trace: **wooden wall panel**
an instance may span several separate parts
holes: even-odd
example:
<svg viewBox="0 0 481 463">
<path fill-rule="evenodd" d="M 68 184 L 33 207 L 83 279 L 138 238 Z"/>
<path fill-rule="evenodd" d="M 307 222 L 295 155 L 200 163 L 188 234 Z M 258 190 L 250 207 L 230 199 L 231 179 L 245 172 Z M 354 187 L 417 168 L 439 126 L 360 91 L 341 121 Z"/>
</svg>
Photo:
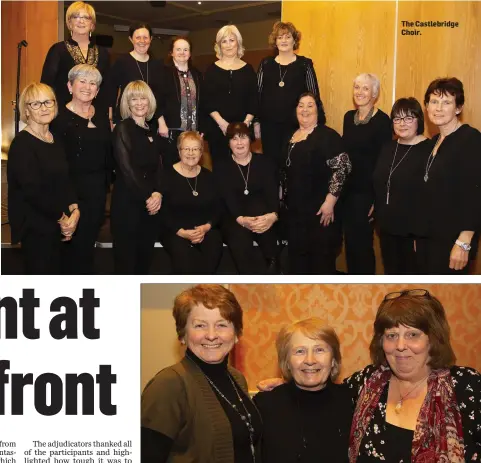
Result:
<svg viewBox="0 0 481 463">
<path fill-rule="evenodd" d="M 301 45 L 299 53 L 313 59 L 320 87 L 321 97 L 325 106 L 328 125 L 341 132 L 344 113 L 353 108 L 352 97 L 352 81 L 359 73 L 368 72 L 378 75 L 381 81 L 381 92 L 377 105 L 384 111 L 390 111 L 393 87 L 395 2 L 344 2 L 324 1 L 298 2 L 284 1 L 282 12 L 282 21 L 292 21 L 302 33 Z"/>
<path fill-rule="evenodd" d="M 275 339 L 282 326 L 301 319 L 313 316 L 320 317 L 335 329 L 341 341 L 342 363 L 341 378 L 345 377 L 369 364 L 369 345 L 372 335 L 372 327 L 377 309 L 386 293 L 407 288 L 425 288 L 440 299 L 444 306 L 451 328 L 452 344 L 457 357 L 457 364 L 469 366 L 481 370 L 481 339 L 479 335 L 481 328 L 481 284 L 426 284 L 418 283 L 414 285 L 384 284 L 264 284 L 233 284 L 229 286 L 239 300 L 244 312 L 244 330 L 243 335 L 235 351 L 234 365 L 244 373 L 251 390 L 255 390 L 255 384 L 261 379 L 277 375 L 277 356 L 275 346 Z"/>
</svg>

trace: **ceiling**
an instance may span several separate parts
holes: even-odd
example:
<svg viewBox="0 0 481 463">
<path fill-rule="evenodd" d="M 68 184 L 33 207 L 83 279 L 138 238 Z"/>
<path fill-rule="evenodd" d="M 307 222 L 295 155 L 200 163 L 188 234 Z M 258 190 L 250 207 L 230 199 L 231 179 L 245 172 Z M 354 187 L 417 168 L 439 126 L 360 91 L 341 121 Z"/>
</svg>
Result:
<svg viewBox="0 0 481 463">
<path fill-rule="evenodd" d="M 148 22 L 152 27 L 191 31 L 209 28 L 218 28 L 229 23 L 239 24 L 243 23 L 273 19 L 281 17 L 281 1 L 202 1 L 200 5 L 198 1 L 182 1 L 150 2 L 142 0 L 136 1 L 90 1 L 96 12 L 98 22 L 112 25 L 116 24 L 127 25 L 133 22 L 142 21 Z M 157 3 L 165 3 L 165 7 L 156 7 L 151 5 Z"/>
</svg>

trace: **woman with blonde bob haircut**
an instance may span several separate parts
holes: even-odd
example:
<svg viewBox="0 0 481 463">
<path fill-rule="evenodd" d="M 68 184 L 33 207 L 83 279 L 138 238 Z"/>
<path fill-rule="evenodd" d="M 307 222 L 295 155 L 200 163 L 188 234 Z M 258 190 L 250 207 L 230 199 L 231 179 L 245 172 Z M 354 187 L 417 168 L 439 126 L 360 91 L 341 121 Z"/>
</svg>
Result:
<svg viewBox="0 0 481 463">
<path fill-rule="evenodd" d="M 80 215 L 75 193 L 70 182 L 68 165 L 66 161 L 63 145 L 54 137 L 49 128 L 52 121 L 57 114 L 58 107 L 53 89 L 45 84 L 31 83 L 23 91 L 20 97 L 19 106 L 21 120 L 28 125 L 13 140 L 10 147 L 7 166 L 8 192 L 8 209 L 12 243 L 21 242 L 26 272 L 30 274 L 61 274 L 60 262 L 61 240 L 70 240 L 76 229 Z"/>
<path fill-rule="evenodd" d="M 249 128 L 257 111 L 258 102 L 256 76 L 255 72 L 252 66 L 241 59 L 245 50 L 242 44 L 242 36 L 235 25 L 226 25 L 219 30 L 216 37 L 215 49 L 218 60 L 210 65 L 205 74 L 205 97 L 203 105 L 206 113 L 210 115 L 206 122 L 206 133 L 209 144 L 209 148 L 214 167 L 218 160 L 223 159 L 229 156 L 229 145 L 225 136 L 229 123 L 244 122 Z"/>
<path fill-rule="evenodd" d="M 40 81 L 51 86 L 56 93 L 59 106 L 62 107 L 70 101 L 69 90 L 67 86 L 69 72 L 75 65 L 88 64 L 97 68 L 102 76 L 105 76 L 109 68 L 110 59 L 108 50 L 95 44 L 95 40 L 91 36 L 96 24 L 96 16 L 94 8 L 90 4 L 80 1 L 71 4 L 67 10 L 65 20 L 67 26 L 72 36 L 62 41 L 54 44 L 49 50 L 45 60 Z M 107 111 L 106 102 L 98 96 L 96 105 L 98 110 Z"/>
<path fill-rule="evenodd" d="M 171 258 L 174 274 L 214 274 L 220 261 L 222 250 L 222 239 L 218 226 L 221 213 L 220 198 L 214 180 L 212 172 L 201 166 L 200 162 L 203 154 L 203 138 L 198 132 L 188 131 L 180 134 L 177 140 L 177 144 L 180 161 L 170 167 L 166 166 L 162 180 L 162 188 L 163 204 L 161 214 L 162 227 L 161 232 L 161 240 Z"/>
<path fill-rule="evenodd" d="M 254 400 L 261 413 L 264 424 L 264 431 L 262 439 L 262 463 L 288 463 L 322 461 L 333 463 L 342 463 L 346 461 L 352 412 L 348 389 L 344 386 L 332 383 L 340 373 L 341 359 L 339 340 L 333 328 L 317 317 L 311 317 L 283 327 L 277 337 L 276 344 L 279 367 L 286 383 L 268 392 L 261 392 L 256 395 Z"/>
<path fill-rule="evenodd" d="M 158 225 L 157 214 L 161 205 L 160 182 L 162 163 L 159 139 L 155 131 L 150 128 L 146 121 L 152 118 L 156 108 L 156 102 L 150 87 L 144 81 L 133 81 L 127 85 L 123 94 L 120 106 L 121 115 L 123 119 L 114 129 L 113 153 L 116 166 L 116 179 L 112 196 L 111 217 L 111 232 L 112 230 L 116 272 L 123 274 L 147 274 L 150 267 Z"/>
</svg>

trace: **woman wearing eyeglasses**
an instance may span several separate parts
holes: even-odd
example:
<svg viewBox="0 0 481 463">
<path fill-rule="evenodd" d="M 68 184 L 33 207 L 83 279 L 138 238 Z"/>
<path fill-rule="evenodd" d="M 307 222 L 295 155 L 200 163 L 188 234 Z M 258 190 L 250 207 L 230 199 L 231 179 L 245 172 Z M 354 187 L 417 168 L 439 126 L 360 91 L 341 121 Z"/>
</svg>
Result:
<svg viewBox="0 0 481 463">
<path fill-rule="evenodd" d="M 80 218 L 80 213 L 75 194 L 70 181 L 68 166 L 62 144 L 57 141 L 49 130 L 49 125 L 57 113 L 57 105 L 53 91 L 48 85 L 32 83 L 23 90 L 19 101 L 20 119 L 28 125 L 13 139 L 8 155 L 7 171 L 8 189 L 8 209 L 12 244 L 21 242 L 25 265 L 26 274 L 58 274 L 61 270 L 61 240 L 71 240 Z"/>
<path fill-rule="evenodd" d="M 375 194 L 375 214 L 380 233 L 381 249 L 385 274 L 417 274 L 413 229 L 415 205 L 419 198 L 422 176 L 417 174 L 431 149 L 431 142 L 423 135 L 424 127 L 424 116 L 421 106 L 417 100 L 412 98 L 399 98 L 394 104 L 391 113 L 391 119 L 397 140 L 388 142 L 384 145 L 379 156 L 373 176 L 373 182 Z"/>
<path fill-rule="evenodd" d="M 178 274 L 214 274 L 220 261 L 222 250 L 222 240 L 218 225 L 220 218 L 220 198 L 216 188 L 212 173 L 203 167 L 199 163 L 203 153 L 203 137 L 197 132 L 188 131 L 179 135 L 177 142 L 180 161 L 164 171 L 161 187 L 162 198 L 161 221 L 162 219 L 161 240 L 171 258 L 173 273 Z"/>
<path fill-rule="evenodd" d="M 42 71 L 41 82 L 50 85 L 54 90 L 57 97 L 57 103 L 59 107 L 65 106 L 71 99 L 67 86 L 69 70 L 79 64 L 88 64 L 97 68 L 104 78 L 108 70 L 110 61 L 108 49 L 95 44 L 95 40 L 91 36 L 96 24 L 96 16 L 94 8 L 89 4 L 78 0 L 69 6 L 66 13 L 65 22 L 72 36 L 63 41 L 59 42 L 51 47 L 46 57 Z M 103 111 L 107 109 L 103 90 L 97 98 L 97 109 Z"/>
</svg>

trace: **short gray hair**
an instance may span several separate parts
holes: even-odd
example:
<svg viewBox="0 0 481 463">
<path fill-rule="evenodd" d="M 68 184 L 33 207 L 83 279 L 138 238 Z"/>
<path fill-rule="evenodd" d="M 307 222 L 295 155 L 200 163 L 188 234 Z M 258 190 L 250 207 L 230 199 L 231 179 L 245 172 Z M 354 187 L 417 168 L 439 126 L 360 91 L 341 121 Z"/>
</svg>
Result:
<svg viewBox="0 0 481 463">
<path fill-rule="evenodd" d="M 380 88 L 380 81 L 378 77 L 374 74 L 368 73 L 361 73 L 354 79 L 353 83 L 354 83 L 358 80 L 366 80 L 366 79 L 370 80 L 373 91 L 373 97 L 376 98 L 379 96 Z"/>
<path fill-rule="evenodd" d="M 217 58 L 220 59 L 222 58 L 221 43 L 224 38 L 233 35 L 235 36 L 238 44 L 237 56 L 240 58 L 244 55 L 245 49 L 242 44 L 242 37 L 238 29 L 235 25 L 226 25 L 221 28 L 218 32 L 216 36 L 216 42 L 214 48 Z"/>
<path fill-rule="evenodd" d="M 83 78 L 89 78 L 93 79 L 96 83 L 99 88 L 102 82 L 102 76 L 98 69 L 92 65 L 86 64 L 80 64 L 75 66 L 69 71 L 68 76 L 68 80 L 72 85 L 76 79 Z"/>
</svg>

